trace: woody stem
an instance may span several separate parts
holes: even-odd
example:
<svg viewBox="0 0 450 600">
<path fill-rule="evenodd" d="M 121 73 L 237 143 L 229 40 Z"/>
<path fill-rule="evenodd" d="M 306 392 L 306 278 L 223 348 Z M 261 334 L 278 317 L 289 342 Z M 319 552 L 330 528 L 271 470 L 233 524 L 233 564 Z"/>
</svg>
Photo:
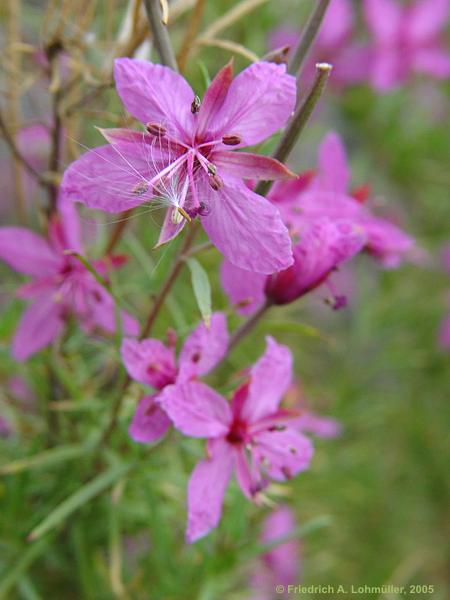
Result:
<svg viewBox="0 0 450 600">
<path fill-rule="evenodd" d="M 164 284 L 155 299 L 152 309 L 149 314 L 146 322 L 140 336 L 141 339 L 150 335 L 156 320 L 167 296 L 176 281 L 177 278 L 183 267 L 186 254 L 189 250 L 198 232 L 198 223 L 194 223 L 191 227 L 187 235 L 170 272 Z"/>
<path fill-rule="evenodd" d="M 305 27 L 298 46 L 289 64 L 289 72 L 293 74 L 297 73 L 299 74 L 320 27 L 329 4 L 331 0 L 319 0 L 311 14 Z"/>
<path fill-rule="evenodd" d="M 230 351 L 250 332 L 266 313 L 272 305 L 271 301 L 267 299 L 263 305 L 252 315 L 237 329 L 236 329 L 231 337 L 229 342 L 228 349 Z"/>
<path fill-rule="evenodd" d="M 167 27 L 163 20 L 161 4 L 161 0 L 144 0 L 144 4 L 152 33 L 155 45 L 161 61 L 165 65 L 178 73 L 178 68 L 175 56 L 167 29 Z"/>
<path fill-rule="evenodd" d="M 315 80 L 308 94 L 302 103 L 296 109 L 273 155 L 273 157 L 281 162 L 285 162 L 295 145 L 298 139 L 314 110 L 325 88 L 327 81 L 332 69 L 332 65 L 325 63 L 318 63 L 316 66 L 316 75 Z M 263 196 L 267 194 L 273 183 L 264 181 L 257 185 L 255 192 Z"/>
</svg>

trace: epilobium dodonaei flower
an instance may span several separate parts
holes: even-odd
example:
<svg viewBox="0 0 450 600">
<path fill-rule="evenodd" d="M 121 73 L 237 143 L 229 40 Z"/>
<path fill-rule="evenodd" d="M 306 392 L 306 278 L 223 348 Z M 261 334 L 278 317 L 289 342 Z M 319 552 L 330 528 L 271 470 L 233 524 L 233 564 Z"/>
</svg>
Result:
<svg viewBox="0 0 450 600">
<path fill-rule="evenodd" d="M 299 579 L 301 567 L 301 542 L 297 539 L 290 539 L 285 542 L 277 544 L 274 548 L 260 556 L 258 562 L 250 580 L 252 591 L 251 600 L 268 600 L 273 599 L 273 591 L 277 589 L 277 596 L 284 599 L 288 598 L 288 586 Z M 294 514 L 287 505 L 281 505 L 264 520 L 263 529 L 260 541 L 264 545 L 277 541 L 292 534 L 298 527 Z M 279 589 L 286 590 L 280 595 Z"/>
<path fill-rule="evenodd" d="M 226 353 L 228 344 L 228 334 L 225 316 L 221 313 L 213 313 L 209 329 L 203 322 L 187 337 L 181 350 L 177 365 L 175 357 L 174 343 L 167 346 L 157 339 L 147 339 L 140 341 L 126 338 L 122 343 L 121 352 L 125 367 L 134 380 L 154 388 L 156 392 L 142 398 L 137 408 L 129 429 L 130 436 L 136 441 L 142 443 L 155 442 L 163 436 L 170 425 L 170 421 L 161 407 L 159 400 L 161 391 L 168 385 L 176 386 L 208 373 L 222 360 Z"/>
<path fill-rule="evenodd" d="M 69 167 L 64 176 L 62 189 L 66 197 L 109 212 L 120 212 L 144 203 L 161 200 L 168 208 L 159 243 L 173 239 L 191 219 L 198 217 L 210 239 L 230 261 L 241 268 L 268 274 L 287 267 L 292 263 L 290 238 L 276 207 L 244 185 L 242 179 L 283 179 L 293 176 L 282 164 L 272 158 L 236 150 L 262 141 L 282 127 L 294 109 L 296 98 L 295 79 L 286 73 L 285 66 L 264 62 L 254 63 L 233 79 L 231 63 L 218 72 L 201 102 L 183 77 L 166 67 L 141 60 L 123 58 L 116 60 L 114 74 L 118 93 L 126 109 L 146 127 L 143 132 L 115 129 L 101 131 L 110 144 L 89 151 Z"/>
<path fill-rule="evenodd" d="M 323 140 L 319 148 L 317 172 L 298 177 L 294 182 L 276 183 L 271 190 L 270 198 L 279 208 L 285 223 L 293 235 L 301 235 L 302 230 L 313 222 L 326 217 L 337 223 L 342 220 L 348 221 L 362 229 L 366 237 L 365 250 L 379 261 L 384 268 L 398 267 L 407 255 L 413 250 L 414 240 L 397 226 L 388 220 L 374 214 L 366 202 L 368 191 L 361 188 L 355 192 L 350 190 L 351 173 L 345 148 L 339 136 L 331 131 Z"/>
<path fill-rule="evenodd" d="M 323 284 L 334 270 L 357 254 L 364 247 L 365 239 L 363 231 L 351 222 L 342 220 L 336 223 L 329 219 L 323 218 L 312 223 L 303 229 L 298 242 L 293 246 L 294 264 L 286 269 L 268 276 L 255 273 L 247 273 L 225 260 L 222 265 L 221 274 L 221 281 L 224 289 L 234 304 L 241 305 L 238 310 L 242 314 L 252 313 L 267 300 L 272 303 L 280 305 L 292 302 Z M 335 295 L 333 308 L 338 309 L 345 305 L 345 298 Z"/>
<path fill-rule="evenodd" d="M 219 523 L 224 495 L 233 471 L 245 496 L 257 502 L 270 479 L 284 481 L 291 478 L 308 467 L 313 453 L 311 442 L 288 423 L 297 413 L 279 408 L 280 401 L 292 382 L 292 355 L 287 347 L 278 344 L 268 336 L 266 352 L 250 370 L 249 380 L 235 391 L 231 405 L 215 391 L 203 383 L 196 381 L 188 381 L 165 387 L 160 396 L 160 402 L 177 429 L 187 436 L 207 438 L 207 458 L 199 462 L 192 473 L 188 488 L 188 513 L 187 540 L 192 543 L 205 535 Z"/>
<path fill-rule="evenodd" d="M 450 10 L 450 0 L 416 0 L 404 6 L 399 0 L 364 0 L 364 12 L 367 24 L 374 38 L 371 46 L 371 59 L 369 65 L 369 77 L 374 88 L 381 92 L 385 92 L 404 82 L 414 72 L 427 74 L 439 79 L 446 79 L 450 77 L 450 55 L 444 44 L 443 38 Z"/>
<path fill-rule="evenodd" d="M 65 250 L 72 250 L 82 254 L 83 252 L 78 215 L 73 204 L 59 201 L 59 214 L 53 216 L 49 226 L 49 236 L 47 240 L 30 230 L 19 227 L 0 227 L 0 258 L 18 272 L 32 276 L 32 281 L 20 287 L 17 293 L 19 297 L 33 302 L 24 312 L 13 340 L 12 354 L 16 360 L 23 361 L 46 346 L 63 330 L 68 315 L 73 313 L 85 330 L 89 331 L 97 327 L 108 332 L 114 332 L 116 328 L 114 301 L 111 295 L 75 257 L 65 254 Z M 137 335 L 139 330 L 138 322 L 125 312 L 121 311 L 124 330 L 128 335 Z M 104 260 L 93 263 L 98 271 L 105 273 L 107 264 Z M 113 267 L 119 266 L 123 261 L 121 257 L 111 257 L 110 262 Z"/>
</svg>

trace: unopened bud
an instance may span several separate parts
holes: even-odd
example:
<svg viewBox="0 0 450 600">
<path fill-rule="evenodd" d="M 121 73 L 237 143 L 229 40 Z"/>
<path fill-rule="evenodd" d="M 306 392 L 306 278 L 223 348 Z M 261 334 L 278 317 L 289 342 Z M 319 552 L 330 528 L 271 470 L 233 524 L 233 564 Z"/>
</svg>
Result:
<svg viewBox="0 0 450 600">
<path fill-rule="evenodd" d="M 216 175 L 210 175 L 209 178 L 209 183 L 213 190 L 217 191 L 222 188 L 224 184 L 222 179 L 219 175 L 215 174 Z"/>
<path fill-rule="evenodd" d="M 275 64 L 288 64 L 288 57 L 290 50 L 289 44 L 284 46 L 276 49 L 266 54 L 261 60 L 267 62 L 271 62 Z"/>
<path fill-rule="evenodd" d="M 237 145 L 241 143 L 241 137 L 237 134 L 227 134 L 222 137 L 222 143 L 226 145 L 233 146 Z"/>
<path fill-rule="evenodd" d="M 201 101 L 198 95 L 196 95 L 193 100 L 191 106 L 191 112 L 194 114 L 198 113 L 200 109 L 201 103 Z"/>
<path fill-rule="evenodd" d="M 146 127 L 147 132 L 154 136 L 161 137 L 165 136 L 167 132 L 167 130 L 163 125 L 156 123 L 148 123 L 147 122 Z"/>
</svg>

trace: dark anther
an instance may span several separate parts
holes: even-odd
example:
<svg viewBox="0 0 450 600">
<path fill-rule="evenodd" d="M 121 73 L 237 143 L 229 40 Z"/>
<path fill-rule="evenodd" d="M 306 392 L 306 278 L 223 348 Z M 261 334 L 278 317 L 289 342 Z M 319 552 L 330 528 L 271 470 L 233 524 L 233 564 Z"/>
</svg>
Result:
<svg viewBox="0 0 450 600">
<path fill-rule="evenodd" d="M 133 188 L 132 193 L 136 195 L 140 196 L 148 192 L 149 188 L 146 182 L 142 181 L 143 182 L 140 182 Z"/>
<path fill-rule="evenodd" d="M 200 361 L 201 357 L 201 353 L 200 352 L 196 352 L 192 355 L 191 359 L 193 363 L 198 363 Z"/>
<path fill-rule="evenodd" d="M 221 177 L 215 174 L 216 175 L 209 175 L 209 183 L 213 190 L 217 191 L 223 187 L 223 181 Z"/>
<path fill-rule="evenodd" d="M 237 145 L 241 143 L 241 138 L 239 135 L 235 134 L 227 134 L 222 137 L 222 143 L 226 145 L 233 146 Z"/>
<path fill-rule="evenodd" d="M 198 214 L 201 216 L 208 216 L 211 212 L 211 208 L 207 206 L 204 202 L 201 201 L 199 204 Z"/>
<path fill-rule="evenodd" d="M 276 431 L 282 431 L 286 430 L 286 426 L 284 425 L 274 425 L 269 428 L 269 431 L 273 432 Z"/>
<path fill-rule="evenodd" d="M 191 106 L 191 112 L 194 114 L 198 113 L 200 109 L 201 101 L 198 95 L 196 95 L 193 100 Z"/>
<path fill-rule="evenodd" d="M 148 123 L 147 122 L 146 127 L 147 132 L 154 136 L 161 137 L 165 136 L 167 132 L 167 130 L 163 125 L 156 123 Z"/>
</svg>

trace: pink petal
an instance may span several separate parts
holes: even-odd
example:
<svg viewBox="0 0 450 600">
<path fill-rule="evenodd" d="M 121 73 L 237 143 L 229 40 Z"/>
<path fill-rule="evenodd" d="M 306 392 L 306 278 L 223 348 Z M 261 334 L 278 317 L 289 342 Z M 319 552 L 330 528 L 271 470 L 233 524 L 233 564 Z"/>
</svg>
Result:
<svg viewBox="0 0 450 600">
<path fill-rule="evenodd" d="M 331 0 L 330 4 L 327 10 L 317 37 L 317 43 L 319 47 L 333 50 L 345 42 L 347 38 L 351 35 L 353 23 L 353 9 L 349 0 Z"/>
<path fill-rule="evenodd" d="M 135 441 L 141 443 L 151 443 L 156 441 L 163 437 L 170 426 L 171 422 L 167 416 L 161 409 L 156 400 L 158 395 L 149 395 L 142 398 L 137 407 L 128 431 L 131 438 Z"/>
<path fill-rule="evenodd" d="M 324 439 L 334 438 L 340 435 L 342 427 L 339 421 L 330 417 L 326 417 L 310 412 L 305 413 L 297 419 L 291 422 L 291 427 L 298 427 L 301 432 L 310 433 Z"/>
<path fill-rule="evenodd" d="M 321 144 L 319 150 L 318 187 L 319 185 L 321 190 L 332 192 L 346 194 L 349 185 L 351 176 L 345 148 L 339 136 L 334 132 L 330 132 L 324 139 Z"/>
<path fill-rule="evenodd" d="M 196 437 L 217 437 L 225 435 L 228 431 L 232 418 L 230 408 L 226 400 L 212 389 L 201 382 L 190 382 L 168 386 L 163 389 L 160 395 L 160 403 L 176 427 L 185 435 Z"/>
<path fill-rule="evenodd" d="M 364 247 L 367 237 L 363 227 L 356 225 L 352 222 L 343 220 L 334 222 L 327 219 L 313 221 L 311 225 L 302 231 L 300 241 L 294 248 L 294 265 L 288 269 L 272 276 L 266 287 L 266 293 L 275 303 L 282 304 L 291 302 L 319 286 L 332 271 L 338 266 L 351 258 Z"/>
<path fill-rule="evenodd" d="M 198 463 L 191 476 L 188 488 L 188 522 L 186 536 L 188 542 L 193 543 L 207 534 L 218 525 L 221 517 L 223 500 L 226 489 L 232 473 L 233 465 L 233 455 L 230 447 L 224 440 L 215 440 L 208 445 L 210 457 Z"/>
<path fill-rule="evenodd" d="M 264 555 L 265 564 L 270 566 L 270 568 L 274 582 L 289 585 L 292 581 L 297 581 L 300 559 L 300 544 L 298 540 L 291 540 L 278 546 Z M 288 506 L 281 506 L 273 511 L 265 521 L 261 542 L 268 543 L 277 540 L 293 532 L 296 528 L 297 524 L 293 513 Z"/>
<path fill-rule="evenodd" d="M 184 218 L 178 223 L 174 223 L 172 218 L 174 207 L 169 207 L 166 212 L 161 230 L 157 244 L 154 246 L 157 248 L 163 245 L 176 238 L 183 229 L 186 224 L 186 219 Z"/>
<path fill-rule="evenodd" d="M 110 212 L 120 212 L 128 210 L 152 199 L 153 190 L 148 189 L 146 183 L 158 172 L 159 167 L 152 159 L 147 146 L 129 143 L 120 143 L 93 148 L 84 154 L 77 160 L 71 164 L 64 174 L 61 187 L 63 197 L 86 204 L 89 208 L 95 208 Z"/>
<path fill-rule="evenodd" d="M 176 137 L 187 138 L 193 131 L 196 116 L 191 113 L 191 105 L 194 98 L 194 93 L 184 78 L 167 67 L 142 60 L 126 58 L 117 58 L 114 65 L 114 75 L 117 91 L 127 111 L 144 124 L 149 122 L 165 126 L 170 134 Z"/>
<path fill-rule="evenodd" d="M 386 44 L 391 43 L 396 40 L 400 33 L 402 24 L 402 20 L 404 16 L 403 10 L 400 4 L 397 0 L 364 0 L 364 10 L 365 18 L 370 29 L 378 41 Z"/>
<path fill-rule="evenodd" d="M 57 273 L 62 264 L 62 259 L 54 252 L 45 239 L 28 229 L 17 227 L 2 227 L 0 230 L 0 258 L 15 270 L 21 273 L 41 278 L 54 275 Z"/>
<path fill-rule="evenodd" d="M 254 423 L 261 418 L 275 412 L 283 396 L 292 382 L 292 354 L 286 346 L 279 344 L 270 335 L 266 339 L 266 351 L 250 371 L 251 378 L 247 398 L 242 407 L 240 418 L 249 423 Z"/>
<path fill-rule="evenodd" d="M 266 156 L 244 152 L 230 151 L 215 151 L 212 157 L 212 161 L 218 168 L 222 167 L 227 174 L 238 178 L 264 180 L 271 180 L 288 179 L 296 177 L 285 165 L 274 159 Z"/>
<path fill-rule="evenodd" d="M 186 339 L 180 354 L 179 361 L 179 380 L 185 380 L 197 376 L 205 375 L 215 367 L 226 355 L 229 339 L 226 319 L 223 313 L 216 312 L 212 315 L 209 328 L 202 322 Z"/>
<path fill-rule="evenodd" d="M 198 116 L 197 132 L 198 138 L 203 138 L 211 120 L 213 120 L 225 101 L 233 76 L 233 64 L 231 60 L 227 65 L 220 70 L 215 77 L 208 88 L 202 102 Z"/>
<path fill-rule="evenodd" d="M 234 305 L 238 305 L 237 312 L 243 315 L 251 314 L 262 305 L 265 299 L 264 289 L 266 284 L 267 276 L 262 274 L 244 270 L 235 266 L 225 258 L 222 263 L 220 274 L 221 278 L 221 283 L 230 300 Z"/>
<path fill-rule="evenodd" d="M 138 382 L 149 385 L 157 389 L 161 389 L 165 386 L 174 382 L 177 375 L 174 352 L 173 348 L 167 348 L 161 341 L 154 339 L 148 339 L 140 341 L 132 339 L 124 339 L 121 346 L 121 355 L 126 369 L 129 375 Z"/>
<path fill-rule="evenodd" d="M 115 302 L 111 295 L 100 285 L 93 282 L 88 285 L 84 291 L 84 300 L 88 314 L 85 324 L 88 328 L 96 326 L 105 331 L 111 333 L 115 333 L 117 326 Z M 140 330 L 139 324 L 135 318 L 125 311 L 121 310 L 120 313 L 121 323 L 124 335 L 137 336 Z"/>
<path fill-rule="evenodd" d="M 64 328 L 64 323 L 61 317 L 60 309 L 60 305 L 56 304 L 53 295 L 46 294 L 39 297 L 30 305 L 25 310 L 22 316 L 14 336 L 12 348 L 12 352 L 14 359 L 21 362 L 27 359 L 33 354 L 47 346 Z"/>
<path fill-rule="evenodd" d="M 408 55 L 400 56 L 395 49 L 388 48 L 384 49 L 381 48 L 374 54 L 370 77 L 372 85 L 378 92 L 383 93 L 389 91 L 398 85 L 402 83 L 408 73 L 409 67 L 407 62 Z"/>
<path fill-rule="evenodd" d="M 258 62 L 251 65 L 243 71 L 233 80 L 222 108 L 217 113 L 209 135 L 214 139 L 226 134 L 236 134 L 241 136 L 243 145 L 251 145 L 259 143 L 283 127 L 293 111 L 296 103 L 296 85 L 295 78 L 287 74 L 285 65 L 278 65 L 266 62 Z"/>
<path fill-rule="evenodd" d="M 204 184 L 203 197 L 210 208 L 210 214 L 201 218 L 204 228 L 213 244 L 235 265 L 244 269 L 267 274 L 283 269 L 292 264 L 292 252 L 289 234 L 275 206 L 262 197 L 254 193 L 238 180 L 227 178 L 224 187 L 216 192 Z"/>
<path fill-rule="evenodd" d="M 65 249 L 71 249 L 83 254 L 81 226 L 79 215 L 77 209 L 73 203 L 62 197 L 58 200 L 58 211 L 61 219 L 61 223 L 64 233 L 65 243 Z"/>
<path fill-rule="evenodd" d="M 313 455 L 313 447 L 311 441 L 306 437 L 292 429 L 288 428 L 283 431 L 266 431 L 255 436 L 255 445 L 253 451 L 256 459 L 264 466 L 271 478 L 283 481 L 292 477 L 308 468 Z"/>
<path fill-rule="evenodd" d="M 412 60 L 414 69 L 419 72 L 427 74 L 440 79 L 445 79 L 450 78 L 450 53 L 446 50 L 440 48 L 437 46 L 434 48 L 429 48 L 419 49 L 415 52 L 414 52 Z"/>
<path fill-rule="evenodd" d="M 404 232 L 393 224 L 384 219 L 370 216 L 360 222 L 366 233 L 367 237 L 367 250 L 374 256 L 387 268 L 397 268 L 404 258 L 412 249 L 414 245 L 414 240 Z"/>
<path fill-rule="evenodd" d="M 441 31 L 445 31 L 445 27 L 450 11 L 450 0 L 416 0 L 409 9 L 407 13 L 406 26 L 407 35 L 411 44 L 422 44 L 431 41 L 439 35 Z"/>
</svg>

